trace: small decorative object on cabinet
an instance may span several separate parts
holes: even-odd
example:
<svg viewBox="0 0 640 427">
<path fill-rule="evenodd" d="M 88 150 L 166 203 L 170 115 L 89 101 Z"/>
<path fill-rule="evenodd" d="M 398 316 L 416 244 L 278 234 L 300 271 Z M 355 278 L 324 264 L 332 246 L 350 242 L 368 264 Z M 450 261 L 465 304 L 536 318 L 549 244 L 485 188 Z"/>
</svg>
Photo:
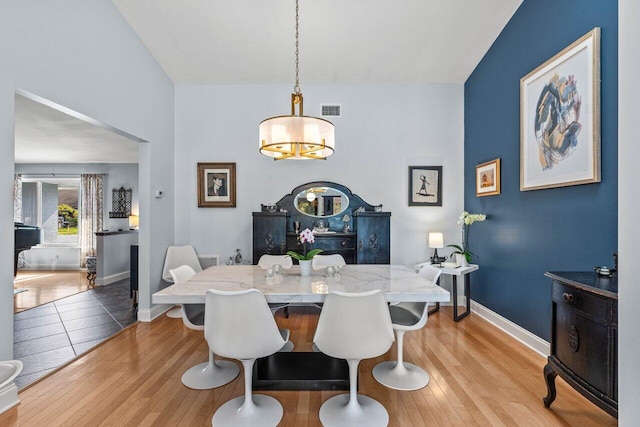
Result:
<svg viewBox="0 0 640 427">
<path fill-rule="evenodd" d="M 555 378 L 558 375 L 585 397 L 614 417 L 618 417 L 617 366 L 617 276 L 603 277 L 593 272 L 548 272 L 544 274 L 552 280 L 551 352 L 543 372 L 549 394 L 542 400 L 548 409 L 556 397 Z"/>
<path fill-rule="evenodd" d="M 319 181 L 301 185 L 277 202 L 280 212 L 253 212 L 253 264 L 257 263 L 261 255 L 266 254 L 280 255 L 292 251 L 300 253 L 302 249 L 298 230 L 315 229 L 313 246 L 306 249 L 322 249 L 324 254 L 341 254 L 348 264 L 362 263 L 373 264 L 388 264 L 390 260 L 390 212 L 376 212 L 376 206 L 367 203 L 343 185 L 324 181 Z"/>
</svg>

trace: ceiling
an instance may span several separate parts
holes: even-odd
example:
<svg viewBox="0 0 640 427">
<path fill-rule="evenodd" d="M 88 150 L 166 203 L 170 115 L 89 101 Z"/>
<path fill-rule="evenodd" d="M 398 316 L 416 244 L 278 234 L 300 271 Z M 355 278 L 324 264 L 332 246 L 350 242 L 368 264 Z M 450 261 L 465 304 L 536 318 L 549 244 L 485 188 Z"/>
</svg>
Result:
<svg viewBox="0 0 640 427">
<path fill-rule="evenodd" d="M 108 126 L 99 124 L 96 121 L 50 103 L 42 103 L 17 93 L 15 99 L 15 163 L 138 163 L 138 142 Z M 59 110 L 67 110 L 70 114 Z"/>
<path fill-rule="evenodd" d="M 403 1 L 359 0 L 302 1 L 300 5 L 300 79 L 302 89 L 306 83 L 463 83 L 468 77 L 520 5 L 523 0 L 407 0 Z M 255 84 L 294 83 L 295 0 L 183 0 L 111 0 L 174 83 L 209 84 Z M 17 94 L 15 120 L 15 163 L 138 163 L 138 142 L 131 136 L 36 97 Z"/>
<path fill-rule="evenodd" d="M 303 90 L 305 83 L 347 83 L 396 82 L 461 83 L 466 80 L 523 0 L 402 0 L 398 1 L 366 0 L 334 0 L 308 1 L 300 0 L 300 81 Z M 253 84 L 294 83 L 295 0 L 184 0 L 111 0 L 174 83 L 221 84 Z"/>
</svg>

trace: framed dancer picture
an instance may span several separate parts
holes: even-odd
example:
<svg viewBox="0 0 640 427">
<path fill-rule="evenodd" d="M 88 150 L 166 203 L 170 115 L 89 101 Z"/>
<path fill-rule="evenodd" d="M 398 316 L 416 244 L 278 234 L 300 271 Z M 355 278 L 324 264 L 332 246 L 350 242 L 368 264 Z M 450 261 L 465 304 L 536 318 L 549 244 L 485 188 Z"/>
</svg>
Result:
<svg viewBox="0 0 640 427">
<path fill-rule="evenodd" d="M 408 202 L 408 206 L 442 206 L 442 166 L 409 166 Z"/>
</svg>

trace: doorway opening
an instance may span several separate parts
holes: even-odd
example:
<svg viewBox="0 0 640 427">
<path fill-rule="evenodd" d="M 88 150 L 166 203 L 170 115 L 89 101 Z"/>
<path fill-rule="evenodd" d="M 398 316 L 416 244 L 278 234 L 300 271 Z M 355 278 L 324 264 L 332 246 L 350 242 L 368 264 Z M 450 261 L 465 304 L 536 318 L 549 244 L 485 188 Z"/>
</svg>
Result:
<svg viewBox="0 0 640 427">
<path fill-rule="evenodd" d="M 108 230 L 129 230 L 128 218 L 113 218 L 109 216 L 112 189 L 126 185 L 133 193 L 132 214 L 139 215 L 139 172 L 138 161 L 139 143 L 145 141 L 26 91 L 17 90 L 15 96 L 15 148 L 14 223 L 17 245 L 19 229 L 30 230 L 34 237 L 16 248 L 16 272 L 14 284 L 14 358 L 22 361 L 25 367 L 16 382 L 22 388 L 67 363 L 137 320 L 130 293 L 129 276 L 130 263 L 119 258 L 114 271 L 94 288 L 88 280 L 86 262 L 87 256 L 95 256 L 105 265 L 111 261 L 106 253 L 97 253 L 98 247 L 94 240 L 87 245 L 87 233 L 95 239 L 95 234 Z M 100 176 L 99 191 L 87 191 L 90 176 Z M 128 245 L 117 253 L 130 252 Z"/>
</svg>

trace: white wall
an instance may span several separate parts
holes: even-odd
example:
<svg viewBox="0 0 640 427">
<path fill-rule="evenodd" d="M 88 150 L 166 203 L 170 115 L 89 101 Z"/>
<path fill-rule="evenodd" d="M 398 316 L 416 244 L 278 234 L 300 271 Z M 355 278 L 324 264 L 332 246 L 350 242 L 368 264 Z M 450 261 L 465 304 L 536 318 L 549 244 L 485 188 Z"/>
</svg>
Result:
<svg viewBox="0 0 640 427">
<path fill-rule="evenodd" d="M 637 164 L 640 157 L 640 147 L 637 141 L 637 122 L 640 111 L 637 101 L 640 97 L 640 83 L 637 77 L 637 71 L 640 67 L 640 54 L 636 45 L 640 39 L 640 30 L 637 24 L 640 20 L 640 3 L 636 0 L 619 0 L 619 191 L 619 204 L 618 208 L 619 222 L 619 355 L 619 422 L 621 426 L 637 425 L 640 418 L 640 368 L 638 364 L 638 356 L 640 352 L 640 335 L 637 330 L 640 323 L 640 312 L 637 307 L 640 300 L 640 286 L 636 267 L 640 230 L 640 224 L 637 219 L 637 213 L 640 209 L 640 204 L 637 193 L 637 184 L 640 180 L 640 170 Z"/>
<path fill-rule="evenodd" d="M 160 275 L 166 247 L 173 242 L 173 123 L 173 85 L 109 0 L 60 0 L 53 2 L 45 0 L 3 0 L 0 16 L 0 148 L 0 192 L 3 201 L 0 205 L 0 360 L 11 359 L 13 352 L 12 280 L 13 274 L 13 206 L 12 202 L 14 142 L 14 92 L 17 87 L 40 96 L 150 142 L 140 147 L 140 209 L 141 215 L 140 310 L 150 308 L 150 294 L 161 286 Z M 167 189 L 164 199 L 153 199 L 149 190 L 152 185 Z"/>
<path fill-rule="evenodd" d="M 130 277 L 130 261 L 131 245 L 138 244 L 138 232 L 116 232 L 113 234 L 109 233 L 97 236 L 97 259 L 95 284 L 99 286 L 107 285 Z"/>
<path fill-rule="evenodd" d="M 298 185 L 315 180 L 327 180 L 343 184 L 371 204 L 383 204 L 383 210 L 391 212 L 391 258 L 393 263 L 408 264 L 423 261 L 431 254 L 426 245 L 428 231 L 444 231 L 446 244 L 460 242 L 460 233 L 456 221 L 463 208 L 463 84 L 360 84 L 356 85 L 303 85 L 305 114 L 318 116 L 321 102 L 342 104 L 342 118 L 332 119 L 336 129 L 336 153 L 325 161 L 273 161 L 258 152 L 258 123 L 269 116 L 289 114 L 291 87 L 286 85 L 225 86 L 215 85 L 176 85 L 176 243 L 193 244 L 199 253 L 218 253 L 222 263 L 239 247 L 248 261 L 252 254 L 252 212 L 260 210 L 260 203 L 274 203 Z M 198 162 L 237 162 L 237 208 L 197 208 L 196 167 Z M 443 165 L 443 207 L 408 207 L 408 165 Z"/>
</svg>

